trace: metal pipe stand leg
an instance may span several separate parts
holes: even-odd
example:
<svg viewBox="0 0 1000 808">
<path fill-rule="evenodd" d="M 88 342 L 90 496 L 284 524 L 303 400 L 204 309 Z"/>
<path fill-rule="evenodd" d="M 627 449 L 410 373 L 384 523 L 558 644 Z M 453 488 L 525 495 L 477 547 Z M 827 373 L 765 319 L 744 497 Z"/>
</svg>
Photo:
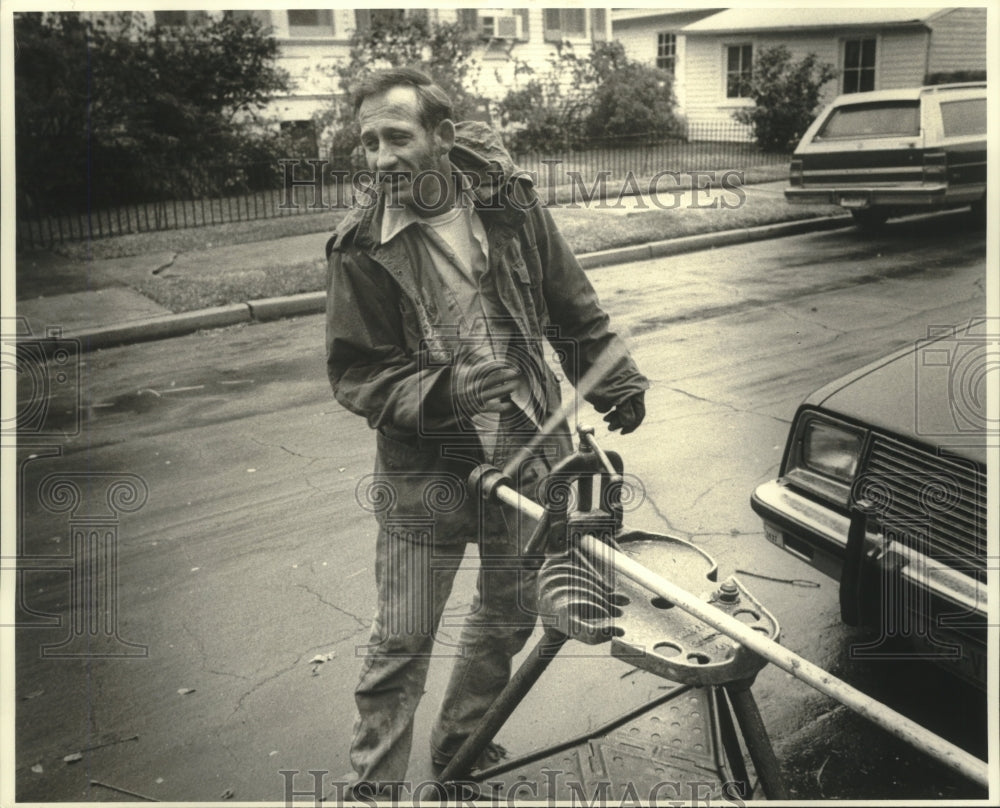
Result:
<svg viewBox="0 0 1000 808">
<path fill-rule="evenodd" d="M 775 754 L 758 708 L 751 692 L 749 682 L 733 682 L 724 686 L 761 785 L 768 799 L 788 800 L 789 796 L 782 779 L 780 765 Z"/>
<path fill-rule="evenodd" d="M 564 634 L 546 629 L 545 633 L 487 711 L 474 731 L 468 737 L 439 776 L 440 782 L 445 783 L 467 776 L 480 755 L 523 699 L 568 639 Z"/>
<path fill-rule="evenodd" d="M 716 709 L 719 726 L 720 740 L 733 777 L 742 789 L 742 796 L 746 799 L 751 799 L 751 781 L 745 763 L 739 737 L 725 692 L 719 687 L 712 687 L 712 692 Z"/>
</svg>

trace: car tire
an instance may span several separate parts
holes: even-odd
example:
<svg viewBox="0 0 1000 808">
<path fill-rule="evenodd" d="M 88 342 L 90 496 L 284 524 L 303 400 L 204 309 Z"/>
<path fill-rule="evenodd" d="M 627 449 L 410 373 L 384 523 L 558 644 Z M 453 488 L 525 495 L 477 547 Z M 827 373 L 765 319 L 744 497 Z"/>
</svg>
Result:
<svg viewBox="0 0 1000 808">
<path fill-rule="evenodd" d="M 879 229 L 884 225 L 889 215 L 887 210 L 876 208 L 870 208 L 862 210 L 852 210 L 851 213 L 855 223 L 860 229 L 867 231 L 874 231 Z"/>
<path fill-rule="evenodd" d="M 985 227 L 986 223 L 986 193 L 972 204 L 970 209 L 973 222 L 978 226 Z"/>
</svg>

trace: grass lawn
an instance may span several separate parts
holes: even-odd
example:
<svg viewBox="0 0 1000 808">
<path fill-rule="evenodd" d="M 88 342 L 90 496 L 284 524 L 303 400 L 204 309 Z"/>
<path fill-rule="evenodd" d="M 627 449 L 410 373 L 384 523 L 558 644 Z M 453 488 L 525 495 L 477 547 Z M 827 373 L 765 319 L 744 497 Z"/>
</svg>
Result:
<svg viewBox="0 0 1000 808">
<path fill-rule="evenodd" d="M 135 290 L 175 313 L 262 299 L 325 290 L 326 263 L 318 259 L 312 262 L 244 270 L 228 270 L 175 278 L 147 275 L 129 283 Z"/>
<path fill-rule="evenodd" d="M 590 205 L 567 206 L 568 196 L 559 194 L 560 204 L 550 208 L 555 221 L 575 253 L 583 253 L 692 235 L 844 213 L 840 208 L 829 206 L 791 206 L 775 188 L 755 193 L 749 188 L 745 204 L 732 208 L 699 208 L 683 205 L 669 211 L 650 206 L 639 210 L 630 200 L 627 210 Z M 325 289 L 325 263 L 319 254 L 314 261 L 281 263 L 278 250 L 269 245 L 275 263 L 257 258 L 250 266 L 209 265 L 173 278 L 168 270 L 131 279 L 129 283 L 136 290 L 174 312 L 179 312 L 251 300 Z M 243 222 L 189 229 L 128 235 L 80 244 L 67 244 L 57 248 L 62 255 L 80 260 L 95 260 L 160 252 L 185 252 L 236 244 L 245 244 L 310 233 L 332 232 L 343 214 L 342 210 L 253 222 Z"/>
<path fill-rule="evenodd" d="M 182 252 L 259 241 L 266 241 L 284 237 L 335 230 L 337 223 L 344 214 L 343 210 L 332 209 L 320 212 L 307 212 L 303 206 L 302 213 L 275 218 L 210 225 L 181 229 L 159 230 L 95 239 L 88 241 L 70 241 L 55 245 L 52 250 L 61 255 L 80 261 L 108 259 L 162 252 Z M 744 182 L 748 185 L 784 179 L 787 175 L 787 164 L 778 164 L 747 169 L 743 172 Z M 572 190 L 568 185 L 555 190 L 556 199 L 561 203 L 569 201 Z M 611 181 L 607 186 L 609 195 L 616 195 L 620 186 Z M 669 181 L 663 181 L 658 187 L 662 190 L 669 188 Z M 539 192 L 543 199 L 548 200 L 550 191 Z M 661 238 L 671 237 L 668 233 Z"/>
</svg>

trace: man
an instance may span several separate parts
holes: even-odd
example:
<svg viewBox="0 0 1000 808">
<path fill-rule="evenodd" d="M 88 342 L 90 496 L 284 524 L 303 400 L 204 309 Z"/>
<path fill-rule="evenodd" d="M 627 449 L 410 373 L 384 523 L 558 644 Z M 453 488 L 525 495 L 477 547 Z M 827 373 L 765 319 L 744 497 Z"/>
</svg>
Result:
<svg viewBox="0 0 1000 808">
<path fill-rule="evenodd" d="M 453 671 L 430 742 L 435 768 L 445 766 L 509 679 L 512 659 L 530 637 L 536 621 L 534 572 L 518 561 L 525 533 L 496 507 L 465 495 L 464 484 L 470 471 L 485 461 L 501 468 L 517 460 L 514 479 L 525 494 L 571 446 L 567 429 L 541 437 L 538 428 L 560 408 L 559 382 L 545 360 L 552 353 L 545 338 L 558 343 L 563 370 L 574 385 L 593 366 L 600 379 L 584 395 L 622 435 L 635 430 L 645 415 L 643 395 L 648 385 L 614 334 L 589 282 L 525 177 L 519 177 L 499 140 L 483 123 L 454 124 L 448 96 L 419 70 L 399 69 L 372 74 L 357 87 L 353 98 L 363 149 L 378 188 L 356 205 L 328 245 L 327 362 L 335 398 L 378 432 L 374 484 L 363 493 L 379 519 L 376 549 L 377 612 L 356 695 L 359 713 L 351 748 L 351 761 L 361 781 L 384 783 L 405 778 L 412 737 L 413 716 L 423 691 L 432 652 L 456 657 Z M 466 543 L 479 545 L 480 569 L 476 598 L 457 647 L 434 639 Z"/>
</svg>

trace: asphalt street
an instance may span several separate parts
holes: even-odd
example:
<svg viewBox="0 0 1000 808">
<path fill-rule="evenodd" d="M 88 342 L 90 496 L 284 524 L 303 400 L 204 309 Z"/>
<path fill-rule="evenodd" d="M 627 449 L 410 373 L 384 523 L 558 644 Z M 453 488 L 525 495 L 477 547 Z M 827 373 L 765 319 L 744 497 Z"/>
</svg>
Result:
<svg viewBox="0 0 1000 808">
<path fill-rule="evenodd" d="M 19 445 L 22 574 L 17 641 L 16 787 L 18 800 L 108 801 L 125 797 L 108 786 L 165 801 L 281 801 L 293 770 L 296 790 L 308 790 L 311 770 L 324 772 L 325 789 L 347 772 L 355 683 L 374 605 L 373 566 L 374 521 L 358 492 L 371 468 L 375 441 L 366 424 L 335 404 L 324 376 L 322 316 L 248 324 L 157 342 L 99 351 L 81 357 L 42 413 L 49 435 Z M 931 326 L 965 321 L 985 311 L 985 237 L 957 213 L 890 224 L 882 235 L 866 236 L 850 228 L 592 270 L 591 276 L 603 303 L 651 382 L 645 424 L 631 437 L 597 433 L 603 447 L 620 451 L 640 493 L 626 515 L 627 525 L 686 539 L 715 557 L 723 576 L 741 569 L 785 580 L 743 579 L 782 624 L 782 644 L 984 756 L 985 722 L 981 700 L 932 668 L 914 663 L 859 667 L 846 652 L 859 635 L 839 624 L 836 584 L 769 544 L 747 501 L 754 485 L 775 476 L 797 402 L 824 382 L 924 336 Z M 981 796 L 975 787 L 771 666 L 761 673 L 753 690 L 796 799 L 957 799 Z M 559 656 L 498 737 L 516 755 L 577 735 L 655 696 L 669 684 L 578 644 Z M 429 777 L 428 732 L 476 574 L 471 560 L 460 573 L 417 720 L 410 776 Z M 74 586 L 95 582 L 117 637 L 96 650 L 75 644 Z M 117 554 L 82 571 L 73 550 L 100 533 Z M 599 426 L 600 418 L 583 405 L 578 420 Z M 792 579 L 811 579 L 818 587 L 793 586 Z"/>
</svg>

